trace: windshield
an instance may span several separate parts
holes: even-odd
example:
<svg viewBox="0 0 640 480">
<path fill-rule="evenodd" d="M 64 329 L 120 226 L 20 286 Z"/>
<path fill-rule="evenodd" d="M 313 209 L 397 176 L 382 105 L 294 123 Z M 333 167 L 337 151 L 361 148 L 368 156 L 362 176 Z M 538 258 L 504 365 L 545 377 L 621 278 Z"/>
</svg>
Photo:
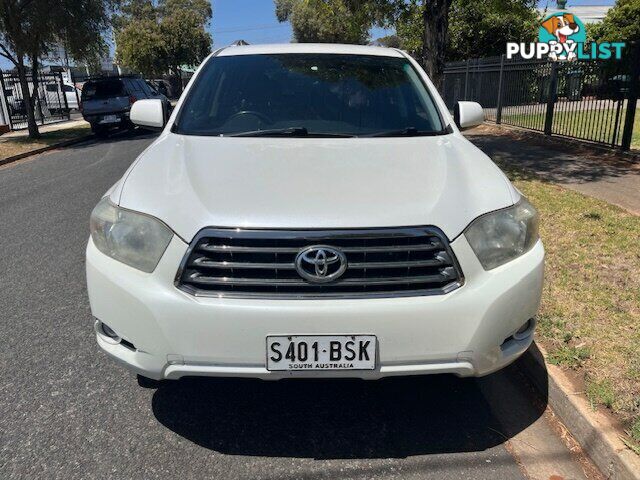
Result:
<svg viewBox="0 0 640 480">
<path fill-rule="evenodd" d="M 295 136 L 368 136 L 433 135 L 447 132 L 432 98 L 408 59 L 378 56 L 324 54 L 273 54 L 269 55 L 244 55 L 216 57 L 207 62 L 189 93 L 176 121 L 173 132 L 194 135 Z"/>
<path fill-rule="evenodd" d="M 105 81 L 93 82 L 88 82 L 84 84 L 82 91 L 82 96 L 83 100 L 102 99 L 126 95 L 123 83 L 121 80 L 103 80 Z"/>
</svg>

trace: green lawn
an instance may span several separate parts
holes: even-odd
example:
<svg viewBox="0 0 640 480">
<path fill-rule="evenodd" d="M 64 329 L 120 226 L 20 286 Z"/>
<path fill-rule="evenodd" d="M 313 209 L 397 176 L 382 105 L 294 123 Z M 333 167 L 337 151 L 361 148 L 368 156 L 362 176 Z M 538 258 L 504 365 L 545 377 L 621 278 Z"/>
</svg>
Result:
<svg viewBox="0 0 640 480">
<path fill-rule="evenodd" d="M 565 111 L 554 111 L 553 133 L 565 135 L 589 140 L 610 142 L 614 135 L 613 127 L 616 110 L 611 109 L 569 112 Z M 545 113 L 543 107 L 536 113 L 502 113 L 502 123 L 529 128 L 543 129 Z M 636 110 L 631 148 L 640 150 L 640 114 Z M 620 123 L 620 129 L 617 133 L 618 143 L 621 141 L 626 109 L 621 109 L 620 115 L 622 119 Z"/>
<path fill-rule="evenodd" d="M 541 213 L 541 234 L 547 252 L 544 294 L 539 317 L 538 339 L 549 351 L 548 362 L 583 372 L 586 384 L 586 394 L 594 405 L 603 405 L 618 414 L 632 439 L 633 448 L 640 448 L 640 274 L 640 218 L 608 203 L 541 180 L 504 165 L 500 165 L 517 186 L 532 202 Z"/>
</svg>

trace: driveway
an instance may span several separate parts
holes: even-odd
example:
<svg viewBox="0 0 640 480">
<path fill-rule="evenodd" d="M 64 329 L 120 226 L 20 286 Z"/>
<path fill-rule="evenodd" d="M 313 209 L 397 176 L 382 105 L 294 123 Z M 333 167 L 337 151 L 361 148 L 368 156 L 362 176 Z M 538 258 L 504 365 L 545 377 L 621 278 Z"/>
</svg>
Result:
<svg viewBox="0 0 640 480">
<path fill-rule="evenodd" d="M 391 379 L 375 382 L 345 380 L 267 382 L 229 379 L 189 379 L 164 384 L 156 390 L 139 387 L 134 376 L 112 363 L 95 344 L 84 274 L 84 250 L 88 236 L 88 216 L 99 198 L 153 139 L 148 134 L 124 134 L 102 142 L 91 142 L 39 156 L 0 169 L 0 400 L 0 470 L 3 479 L 177 478 L 326 479 L 495 479 L 548 478 L 552 473 L 567 478 L 585 478 L 579 464 L 557 435 L 543 396 L 538 399 L 519 373 L 518 366 L 480 380 L 440 376 Z"/>
</svg>

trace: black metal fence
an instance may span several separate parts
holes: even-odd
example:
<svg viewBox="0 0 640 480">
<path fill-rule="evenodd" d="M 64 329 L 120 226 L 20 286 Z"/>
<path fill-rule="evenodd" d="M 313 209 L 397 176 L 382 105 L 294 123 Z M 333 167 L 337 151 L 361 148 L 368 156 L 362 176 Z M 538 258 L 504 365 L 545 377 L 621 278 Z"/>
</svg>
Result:
<svg viewBox="0 0 640 480">
<path fill-rule="evenodd" d="M 631 147 L 640 148 L 639 139 L 633 140 L 634 121 L 638 99 L 639 49 L 630 50 L 625 57 L 618 61 L 583 61 L 561 62 L 515 59 L 507 60 L 504 56 L 447 63 L 442 90 L 446 104 L 451 109 L 458 100 L 476 101 L 483 106 L 487 120 L 539 131 L 549 135 L 559 135 L 598 143 L 627 150 Z M 635 134 L 640 137 L 640 125 Z"/>
<path fill-rule="evenodd" d="M 42 125 L 60 121 L 68 120 L 70 108 L 67 101 L 64 82 L 60 73 L 39 73 L 36 87 L 29 77 L 28 86 L 29 92 L 23 92 L 17 73 L 13 72 L 0 72 L 0 95 L 4 96 L 4 102 L 0 103 L 1 108 L 4 103 L 5 113 L 11 130 L 27 128 L 27 113 L 25 101 L 25 96 L 30 93 L 35 103 L 34 111 L 37 123 Z"/>
</svg>

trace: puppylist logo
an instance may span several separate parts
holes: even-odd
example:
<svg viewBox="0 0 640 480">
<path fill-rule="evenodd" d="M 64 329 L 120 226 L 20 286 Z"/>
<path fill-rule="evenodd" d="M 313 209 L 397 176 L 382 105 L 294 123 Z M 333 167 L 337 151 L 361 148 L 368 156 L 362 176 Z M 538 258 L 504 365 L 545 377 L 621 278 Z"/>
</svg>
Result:
<svg viewBox="0 0 640 480">
<path fill-rule="evenodd" d="M 538 34 L 538 42 L 524 43 L 508 42 L 506 55 L 509 60 L 515 56 L 520 56 L 524 59 L 543 59 L 548 58 L 552 60 L 590 60 L 599 59 L 604 60 L 612 58 L 620 60 L 625 42 L 603 42 L 599 43 L 593 42 L 587 44 L 585 26 L 577 16 L 568 12 L 560 11 L 548 15 L 542 20 Z"/>
</svg>

